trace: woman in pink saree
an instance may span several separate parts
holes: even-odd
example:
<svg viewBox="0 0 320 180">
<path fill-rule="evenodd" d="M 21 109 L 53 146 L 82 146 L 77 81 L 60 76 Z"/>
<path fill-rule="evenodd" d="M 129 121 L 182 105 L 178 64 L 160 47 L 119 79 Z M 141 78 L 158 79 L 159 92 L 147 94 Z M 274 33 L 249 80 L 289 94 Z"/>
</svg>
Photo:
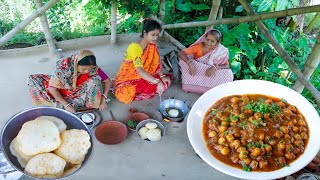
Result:
<svg viewBox="0 0 320 180">
<path fill-rule="evenodd" d="M 179 63 L 181 72 L 182 84 L 182 89 L 186 92 L 204 93 L 214 87 L 227 82 L 233 81 L 234 75 L 229 67 L 228 58 L 229 54 L 228 49 L 221 44 L 220 43 L 222 36 L 221 32 L 215 29 L 208 31 L 203 35 L 193 44 L 188 48 L 183 50 L 178 53 L 179 59 Z"/>
</svg>

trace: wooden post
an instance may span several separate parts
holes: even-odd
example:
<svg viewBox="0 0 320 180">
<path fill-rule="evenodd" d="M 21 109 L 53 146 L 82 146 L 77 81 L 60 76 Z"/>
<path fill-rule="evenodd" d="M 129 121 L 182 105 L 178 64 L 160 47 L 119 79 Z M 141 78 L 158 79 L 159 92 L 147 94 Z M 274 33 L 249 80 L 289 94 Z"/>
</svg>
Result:
<svg viewBox="0 0 320 180">
<path fill-rule="evenodd" d="M 299 8 L 296 8 L 274 12 L 264 13 L 243 17 L 235 18 L 228 18 L 212 21 L 193 22 L 183 23 L 179 23 L 163 25 L 163 29 L 179 28 L 190 27 L 196 27 L 209 26 L 223 24 L 237 24 L 245 22 L 249 22 L 274 18 L 281 17 L 290 16 L 299 14 L 316 12 L 320 12 L 320 5 L 314 5 L 316 6 L 311 6 Z"/>
<path fill-rule="evenodd" d="M 111 14 L 111 44 L 115 44 L 116 42 L 116 33 L 117 29 L 116 25 L 117 21 L 116 17 L 117 15 L 117 6 L 116 1 L 112 1 Z"/>
<path fill-rule="evenodd" d="M 305 74 L 308 79 L 309 79 L 315 70 L 318 66 L 320 62 L 320 36 L 319 33 L 315 44 L 306 62 L 303 70 L 303 74 Z M 297 79 L 292 88 L 293 89 L 298 92 L 300 93 L 303 91 L 304 87 L 302 83 L 298 80 Z"/>
<path fill-rule="evenodd" d="M 59 58 L 61 58 L 60 52 L 58 52 L 51 33 L 50 30 L 50 29 L 45 12 L 43 15 L 39 17 L 40 19 L 41 24 L 45 35 L 46 41 L 50 51 L 51 55 L 56 56 Z M 42 0 L 35 0 L 35 2 L 38 10 L 39 9 L 42 7 Z"/>
<path fill-rule="evenodd" d="M 255 21 L 256 25 L 257 25 L 261 32 L 269 41 L 276 50 L 278 53 L 287 64 L 295 75 L 296 75 L 300 82 L 308 89 L 311 94 L 315 99 L 317 102 L 319 108 L 320 106 L 320 93 L 310 82 L 305 76 L 299 69 L 297 65 L 294 62 L 289 56 L 287 52 L 278 44 L 272 35 L 263 23 L 263 22 L 259 20 L 260 21 Z M 244 0 L 239 0 L 239 1 L 243 6 L 249 15 L 255 15 L 255 13 L 248 3 Z"/>
<path fill-rule="evenodd" d="M 315 17 L 314 17 L 310 23 L 307 27 L 305 31 L 306 33 L 310 31 L 311 31 L 311 30 L 320 18 L 320 12 L 318 12 Z"/>
<path fill-rule="evenodd" d="M 212 0 L 212 5 L 208 20 L 208 21 L 212 21 L 216 20 L 216 19 L 218 12 L 220 6 L 221 0 Z M 206 32 L 207 31 L 213 28 L 212 24 L 211 26 L 207 26 L 206 28 Z"/>
<path fill-rule="evenodd" d="M 160 20 L 163 20 L 165 16 L 165 6 L 166 0 L 160 0 L 160 9 L 159 14 Z"/>
<path fill-rule="evenodd" d="M 46 10 L 47 10 L 58 2 L 60 1 L 58 0 L 51 0 L 48 2 L 43 6 L 39 9 L 35 10 L 29 17 L 24 20 L 14 28 L 8 33 L 1 38 L 0 41 L 0 46 L 2 46 L 7 42 L 15 35 L 28 25 L 35 19 L 40 16 L 44 14 Z"/>
</svg>

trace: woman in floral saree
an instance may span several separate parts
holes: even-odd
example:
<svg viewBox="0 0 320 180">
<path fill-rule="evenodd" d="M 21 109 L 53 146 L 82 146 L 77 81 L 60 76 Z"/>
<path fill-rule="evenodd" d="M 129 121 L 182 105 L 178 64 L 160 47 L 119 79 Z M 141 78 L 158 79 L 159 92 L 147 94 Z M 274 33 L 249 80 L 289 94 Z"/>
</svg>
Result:
<svg viewBox="0 0 320 180">
<path fill-rule="evenodd" d="M 102 110 L 107 107 L 106 102 L 107 94 L 108 94 L 111 82 L 107 75 L 96 65 L 96 59 L 93 53 L 88 50 L 82 50 L 69 57 L 64 59 L 58 60 L 55 64 L 54 70 L 52 75 L 37 74 L 29 76 L 28 83 L 29 90 L 32 98 L 32 102 L 34 106 L 53 106 L 67 110 L 71 112 L 75 112 L 80 110 L 84 110 L 98 108 Z M 103 87 L 102 83 L 104 83 L 104 92 Z"/>
<path fill-rule="evenodd" d="M 160 94 L 169 87 L 171 82 L 169 77 L 168 77 L 161 72 L 161 68 L 160 57 L 155 43 L 159 35 L 161 28 L 159 23 L 153 20 L 145 20 L 141 37 L 142 37 L 137 43 L 133 43 L 128 46 L 126 53 L 125 60 L 123 61 L 115 79 L 114 86 L 115 84 L 115 95 L 118 100 L 126 104 L 130 103 L 134 100 L 142 100 L 151 98 L 158 94 Z"/>
<path fill-rule="evenodd" d="M 193 44 L 188 48 L 178 53 L 180 59 L 179 63 L 181 71 L 182 85 L 182 89 L 187 92 L 204 93 L 213 87 L 228 82 L 233 81 L 233 73 L 229 67 L 228 58 L 229 54 L 227 48 L 220 44 L 221 38 L 222 40 L 222 35 L 220 31 L 214 29 L 207 32 L 203 35 Z"/>
</svg>

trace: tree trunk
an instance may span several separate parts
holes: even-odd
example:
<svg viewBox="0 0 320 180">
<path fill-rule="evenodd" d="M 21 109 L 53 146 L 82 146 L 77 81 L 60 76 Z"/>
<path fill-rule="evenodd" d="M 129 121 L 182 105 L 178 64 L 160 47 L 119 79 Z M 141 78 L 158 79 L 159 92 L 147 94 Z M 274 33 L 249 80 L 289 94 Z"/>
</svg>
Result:
<svg viewBox="0 0 320 180">
<path fill-rule="evenodd" d="M 269 41 L 276 50 L 278 53 L 287 64 L 300 81 L 309 91 L 315 99 L 317 102 L 318 107 L 320 107 L 320 93 L 310 82 L 305 76 L 299 69 L 297 65 L 294 62 L 289 56 L 287 52 L 278 44 L 272 35 L 263 23 L 259 20 L 260 21 L 255 21 L 256 24 L 259 28 L 262 33 Z M 255 13 L 248 3 L 244 0 L 239 0 L 239 1 L 243 6 L 249 15 L 254 15 Z"/>
<path fill-rule="evenodd" d="M 47 44 L 49 48 L 51 55 L 56 56 L 59 58 L 61 57 L 60 53 L 58 52 L 52 36 L 46 15 L 45 16 L 45 12 L 41 17 L 40 15 L 40 21 L 43 29 Z M 42 0 L 35 0 L 35 2 L 38 10 L 39 9 L 42 7 Z"/>
<path fill-rule="evenodd" d="M 165 16 L 165 6 L 166 0 L 160 0 L 160 9 L 159 14 L 160 20 L 163 20 Z"/>
<path fill-rule="evenodd" d="M 219 19 L 222 19 L 223 13 L 223 7 L 220 6 L 218 14 Z"/>
<path fill-rule="evenodd" d="M 15 35 L 18 33 L 24 28 L 28 25 L 35 19 L 40 16 L 44 14 L 46 10 L 47 10 L 58 2 L 60 0 L 51 0 L 48 2 L 43 6 L 39 9 L 35 10 L 29 17 L 24 20 L 8 33 L 1 38 L 0 41 L 0 46 L 2 46 L 7 42 Z"/>
<path fill-rule="evenodd" d="M 220 6 L 221 0 L 212 0 L 212 5 L 208 20 L 208 21 L 212 21 L 216 20 L 216 19 L 218 12 Z M 212 24 L 211 26 L 207 26 L 206 28 L 206 32 L 207 31 L 213 28 Z"/>
<path fill-rule="evenodd" d="M 117 29 L 116 25 L 117 21 L 116 17 L 117 15 L 117 6 L 116 1 L 112 1 L 111 14 L 111 44 L 115 44 L 116 42 L 116 33 Z"/>
<path fill-rule="evenodd" d="M 305 13 L 320 12 L 320 5 L 314 5 L 316 6 L 311 6 L 299 8 L 295 8 L 287 10 L 277 11 L 278 12 L 263 13 L 244 17 L 234 18 L 228 18 L 219 20 L 209 21 L 196 22 L 180 23 L 171 24 L 163 25 L 163 29 L 179 28 L 190 27 L 194 27 L 209 26 L 223 24 L 237 24 L 245 22 L 249 22 L 274 18 L 281 17 L 290 16 Z"/>
<path fill-rule="evenodd" d="M 300 32 L 303 32 L 304 22 L 304 21 L 306 14 L 300 14 L 298 15 L 297 16 L 296 21 L 296 25 Z M 310 0 L 299 0 L 299 7 L 304 7 L 309 5 L 310 4 Z"/>
<path fill-rule="evenodd" d="M 310 31 L 311 31 L 311 30 L 320 18 L 320 12 L 318 12 L 314 18 L 312 20 L 308 26 L 305 31 L 306 33 Z"/>
<path fill-rule="evenodd" d="M 310 78 L 315 70 L 318 66 L 320 62 L 320 36 L 319 33 L 316 42 L 316 43 L 313 48 L 310 55 L 309 56 L 306 62 L 303 70 L 303 74 L 305 74 L 308 79 Z M 298 80 L 296 80 L 292 88 L 296 91 L 300 93 L 303 91 L 304 87 L 302 83 Z"/>
</svg>

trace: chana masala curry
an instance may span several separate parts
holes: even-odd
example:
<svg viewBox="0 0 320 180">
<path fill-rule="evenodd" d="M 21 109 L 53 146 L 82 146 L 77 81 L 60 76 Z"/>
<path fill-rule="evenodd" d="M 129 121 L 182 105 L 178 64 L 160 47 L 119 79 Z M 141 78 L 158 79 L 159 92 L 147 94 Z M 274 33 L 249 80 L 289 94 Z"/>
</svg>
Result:
<svg viewBox="0 0 320 180">
<path fill-rule="evenodd" d="M 309 137 L 309 129 L 304 117 L 295 106 L 289 104 L 285 100 L 269 96 L 257 94 L 248 94 L 246 95 L 235 95 L 222 98 L 212 105 L 206 114 L 203 121 L 203 135 L 210 153 L 218 160 L 228 165 L 248 171 L 264 172 L 273 171 L 288 166 L 300 156 L 304 151 L 307 145 Z"/>
</svg>

